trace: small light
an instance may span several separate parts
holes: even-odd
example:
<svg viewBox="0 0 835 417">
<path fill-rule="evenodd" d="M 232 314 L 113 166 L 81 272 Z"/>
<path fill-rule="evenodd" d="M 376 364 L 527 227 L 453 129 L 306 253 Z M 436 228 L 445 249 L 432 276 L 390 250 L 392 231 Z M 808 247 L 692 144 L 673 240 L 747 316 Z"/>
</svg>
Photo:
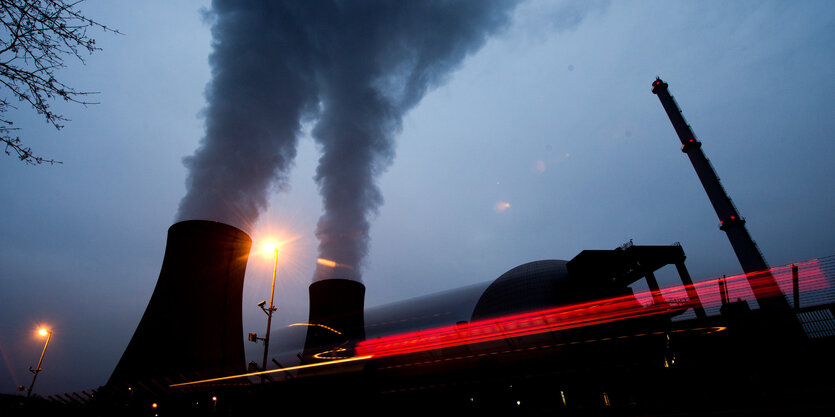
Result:
<svg viewBox="0 0 835 417">
<path fill-rule="evenodd" d="M 216 402 L 217 401 L 217 397 L 215 396 L 213 396 L 212 399 L 212 401 Z"/>
<path fill-rule="evenodd" d="M 732 219 L 732 220 L 736 218 L 736 217 L 732 215 L 732 216 L 729 217 Z"/>
<path fill-rule="evenodd" d="M 41 328 L 38 330 L 38 334 L 41 336 L 45 336 L 50 332 L 45 328 Z"/>
<path fill-rule="evenodd" d="M 151 407 L 155 409 L 158 407 L 158 404 L 155 402 L 151 404 Z"/>
</svg>

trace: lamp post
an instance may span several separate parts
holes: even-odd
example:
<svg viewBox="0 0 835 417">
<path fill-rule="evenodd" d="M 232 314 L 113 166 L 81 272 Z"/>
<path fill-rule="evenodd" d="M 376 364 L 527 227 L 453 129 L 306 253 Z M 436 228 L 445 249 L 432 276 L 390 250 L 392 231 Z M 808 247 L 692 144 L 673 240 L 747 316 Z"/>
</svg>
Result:
<svg viewBox="0 0 835 417">
<path fill-rule="evenodd" d="M 257 304 L 268 317 L 266 333 L 265 338 L 258 337 L 256 333 L 252 332 L 249 333 L 248 340 L 252 342 L 256 342 L 259 340 L 264 340 L 264 350 L 261 371 L 266 370 L 268 356 L 271 327 L 271 321 L 273 312 L 277 310 L 274 304 L 274 297 L 279 249 L 276 246 L 271 248 L 275 253 L 275 260 L 272 280 L 271 293 L 269 307 L 265 307 L 266 301 L 262 301 Z M 254 361 L 250 363 L 250 367 L 257 367 Z"/>
<path fill-rule="evenodd" d="M 52 334 L 52 331 L 45 328 L 41 328 L 38 332 L 41 336 L 47 336 L 45 344 L 38 363 L 36 369 L 32 369 L 30 365 L 29 369 L 34 375 L 31 383 L 27 393 L 27 398 L 31 396 L 32 391 L 38 375 L 42 370 L 41 366 L 43 361 L 46 350 Z"/>
<path fill-rule="evenodd" d="M 270 301 L 269 308 L 267 309 L 262 308 L 268 316 L 266 334 L 264 340 L 264 351 L 262 365 L 262 370 L 266 370 L 270 336 L 272 315 L 277 309 L 274 305 L 274 297 L 276 277 L 278 256 L 279 252 L 278 248 L 275 248 L 275 260 L 272 281 Z"/>
</svg>

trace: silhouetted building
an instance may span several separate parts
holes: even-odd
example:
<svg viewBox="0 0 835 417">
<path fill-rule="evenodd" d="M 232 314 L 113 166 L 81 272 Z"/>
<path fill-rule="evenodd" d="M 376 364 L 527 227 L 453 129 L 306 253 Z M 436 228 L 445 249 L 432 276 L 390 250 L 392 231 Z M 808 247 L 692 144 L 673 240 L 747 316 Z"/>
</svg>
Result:
<svg viewBox="0 0 835 417">
<path fill-rule="evenodd" d="M 305 341 L 303 357 L 306 361 L 329 360 L 350 357 L 353 353 L 351 344 L 365 339 L 364 326 L 364 304 L 365 286 L 357 281 L 345 279 L 329 279 L 315 282 L 309 286 L 310 299 L 308 329 Z"/>
<path fill-rule="evenodd" d="M 242 290 L 246 265 L 252 241 L 249 236 L 237 228 L 217 222 L 193 220 L 176 223 L 169 228 L 167 244 L 159 279 L 141 321 L 108 382 L 109 386 L 155 380 L 179 380 L 228 375 L 245 371 L 245 361 L 241 315 L 242 307 Z"/>
</svg>

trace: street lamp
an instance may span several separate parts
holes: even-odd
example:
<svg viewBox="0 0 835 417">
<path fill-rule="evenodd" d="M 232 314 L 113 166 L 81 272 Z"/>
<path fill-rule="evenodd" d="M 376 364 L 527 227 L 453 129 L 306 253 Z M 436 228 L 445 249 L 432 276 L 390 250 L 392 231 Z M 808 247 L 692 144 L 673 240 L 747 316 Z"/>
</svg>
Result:
<svg viewBox="0 0 835 417">
<path fill-rule="evenodd" d="M 257 304 L 268 317 L 267 323 L 266 334 L 264 338 L 260 338 L 254 333 L 249 333 L 248 340 L 254 342 L 260 340 L 264 340 L 264 350 L 261 371 L 266 370 L 268 355 L 272 315 L 277 309 L 274 305 L 274 297 L 275 287 L 279 249 L 274 246 L 270 247 L 270 251 L 274 251 L 275 257 L 274 269 L 272 279 L 271 293 L 269 307 L 265 307 L 267 301 L 262 301 Z"/>
<path fill-rule="evenodd" d="M 37 333 L 41 336 L 47 336 L 45 344 L 38 363 L 36 369 L 32 369 L 30 365 L 29 370 L 34 374 L 33 379 L 27 391 L 27 398 L 31 396 L 32 390 L 36 381 L 38 375 L 42 370 L 41 366 L 43 361 L 46 350 L 52 334 L 51 330 L 44 328 L 40 328 Z"/>
</svg>

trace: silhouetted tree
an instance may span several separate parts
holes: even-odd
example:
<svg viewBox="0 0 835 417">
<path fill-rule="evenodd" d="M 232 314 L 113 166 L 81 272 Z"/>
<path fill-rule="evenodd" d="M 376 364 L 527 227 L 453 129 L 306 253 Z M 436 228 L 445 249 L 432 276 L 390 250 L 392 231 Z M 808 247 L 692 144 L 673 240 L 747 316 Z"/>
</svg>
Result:
<svg viewBox="0 0 835 417">
<path fill-rule="evenodd" d="M 55 78 L 55 71 L 66 66 L 64 59 L 72 56 L 84 63 L 82 53 L 91 53 L 100 49 L 88 35 L 88 29 L 95 28 L 116 33 L 117 31 L 82 15 L 78 7 L 82 0 L 0 0 L 0 92 L 0 140 L 5 146 L 5 154 L 14 155 L 27 164 L 60 163 L 37 155 L 16 135 L 19 129 L 7 115 L 7 111 L 16 107 L 12 101 L 28 104 L 50 124 L 60 130 L 68 119 L 50 109 L 50 102 L 57 98 L 84 105 L 94 104 L 86 99 L 94 92 L 79 91 Z"/>
</svg>

